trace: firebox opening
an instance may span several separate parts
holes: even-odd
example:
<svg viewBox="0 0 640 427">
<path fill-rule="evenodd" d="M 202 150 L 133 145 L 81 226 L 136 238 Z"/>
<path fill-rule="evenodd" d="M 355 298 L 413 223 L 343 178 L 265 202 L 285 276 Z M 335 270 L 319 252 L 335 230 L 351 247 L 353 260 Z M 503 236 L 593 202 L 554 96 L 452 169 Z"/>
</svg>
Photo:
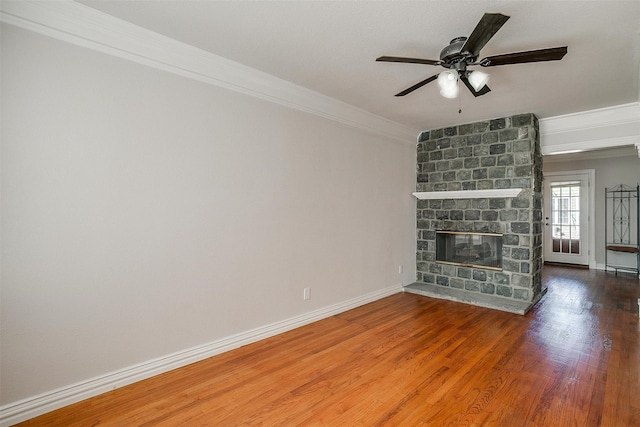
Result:
<svg viewBox="0 0 640 427">
<path fill-rule="evenodd" d="M 449 231 L 436 231 L 436 261 L 440 263 L 482 268 L 496 270 L 502 270 L 502 234 L 484 233 L 455 232 Z"/>
</svg>

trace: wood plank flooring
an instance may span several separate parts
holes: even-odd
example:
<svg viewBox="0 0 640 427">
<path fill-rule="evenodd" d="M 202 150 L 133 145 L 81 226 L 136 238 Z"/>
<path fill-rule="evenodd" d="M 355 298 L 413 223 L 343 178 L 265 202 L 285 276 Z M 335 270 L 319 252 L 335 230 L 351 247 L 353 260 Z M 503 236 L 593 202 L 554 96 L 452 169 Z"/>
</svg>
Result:
<svg viewBox="0 0 640 427">
<path fill-rule="evenodd" d="M 401 293 L 315 323 L 46 414 L 21 424 L 27 426 L 199 426 L 301 426 L 461 426 L 640 426 L 640 331 L 637 300 L 640 296 L 640 280 L 630 275 L 552 266 L 544 266 L 544 283 L 550 290 L 527 315 L 522 316 L 406 293 Z"/>
</svg>

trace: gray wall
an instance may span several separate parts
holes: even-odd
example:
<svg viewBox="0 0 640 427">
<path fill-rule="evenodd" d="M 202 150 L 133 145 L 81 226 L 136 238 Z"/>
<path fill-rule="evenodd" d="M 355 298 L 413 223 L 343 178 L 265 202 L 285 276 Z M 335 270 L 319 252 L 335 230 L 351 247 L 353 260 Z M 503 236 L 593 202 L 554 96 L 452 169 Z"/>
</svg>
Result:
<svg viewBox="0 0 640 427">
<path fill-rule="evenodd" d="M 31 397 L 310 312 L 415 281 L 415 198 L 411 195 L 415 181 L 415 142 L 402 143 L 336 122 L 140 65 L 2 24 L 1 289 L 1 404 Z M 311 300 L 303 301 L 304 287 L 311 287 Z"/>
</svg>

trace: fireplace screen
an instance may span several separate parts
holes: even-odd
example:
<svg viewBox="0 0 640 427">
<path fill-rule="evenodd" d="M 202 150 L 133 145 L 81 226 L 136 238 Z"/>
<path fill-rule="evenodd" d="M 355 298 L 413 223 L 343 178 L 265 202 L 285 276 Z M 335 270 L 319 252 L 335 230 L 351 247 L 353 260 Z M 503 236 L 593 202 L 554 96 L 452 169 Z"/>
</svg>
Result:
<svg viewBox="0 0 640 427">
<path fill-rule="evenodd" d="M 502 270 L 502 234 L 456 232 L 436 231 L 436 261 L 443 263 L 484 268 L 498 270 Z"/>
</svg>

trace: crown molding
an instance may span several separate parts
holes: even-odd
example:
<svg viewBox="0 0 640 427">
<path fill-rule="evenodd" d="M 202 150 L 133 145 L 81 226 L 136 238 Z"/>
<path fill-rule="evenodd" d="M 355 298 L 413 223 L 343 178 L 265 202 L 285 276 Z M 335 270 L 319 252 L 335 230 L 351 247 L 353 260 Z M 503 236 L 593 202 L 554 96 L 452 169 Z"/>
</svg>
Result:
<svg viewBox="0 0 640 427">
<path fill-rule="evenodd" d="M 386 137 L 413 144 L 419 131 L 389 120 L 343 102 L 252 68 L 148 30 L 84 5 L 68 0 L 54 1 L 0 1 L 0 21 L 87 48 L 202 82 L 220 87 L 325 118 Z"/>
<path fill-rule="evenodd" d="M 598 160 L 602 159 L 635 156 L 637 147 L 640 147 L 640 144 L 636 144 L 636 148 L 632 145 L 626 145 L 603 150 L 594 150 L 590 151 L 576 150 L 575 152 L 571 153 L 548 155 L 544 157 L 544 164 L 551 163 L 580 161 L 591 160 Z"/>
<path fill-rule="evenodd" d="M 580 130 L 587 130 L 629 124 L 636 124 L 640 122 L 640 103 L 636 102 L 619 105 L 547 118 L 539 120 L 541 135 L 549 135 Z"/>
<path fill-rule="evenodd" d="M 571 152 L 575 153 L 606 149 L 616 148 L 624 146 L 631 146 L 638 143 L 640 140 L 640 134 L 617 137 L 612 137 L 588 139 L 558 143 L 551 146 L 549 144 L 545 145 L 541 143 L 541 153 L 545 156 L 560 155 L 564 153 Z"/>
<path fill-rule="evenodd" d="M 541 148 L 542 155 L 551 155 L 569 151 L 585 151 L 639 144 L 640 140 L 640 102 L 626 104 L 542 119 L 539 121 Z"/>
</svg>

